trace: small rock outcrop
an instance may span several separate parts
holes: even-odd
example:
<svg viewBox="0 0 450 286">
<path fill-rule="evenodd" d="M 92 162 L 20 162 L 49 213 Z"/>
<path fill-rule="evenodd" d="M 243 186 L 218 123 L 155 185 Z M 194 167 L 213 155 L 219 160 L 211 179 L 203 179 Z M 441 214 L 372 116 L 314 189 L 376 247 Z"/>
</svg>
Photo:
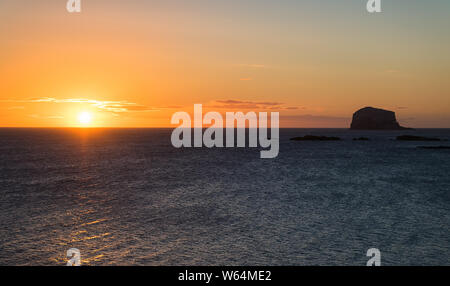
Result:
<svg viewBox="0 0 450 286">
<path fill-rule="evenodd" d="M 369 141 L 370 139 L 366 137 L 361 137 L 357 138 L 354 138 L 353 141 Z"/>
<path fill-rule="evenodd" d="M 401 135 L 403 136 L 398 136 L 396 139 L 399 141 L 440 141 L 442 140 L 438 138 L 426 137 L 419 136 L 407 135 Z"/>
<path fill-rule="evenodd" d="M 410 129 L 402 126 L 397 122 L 395 112 L 376 108 L 370 107 L 366 107 L 361 109 L 354 113 L 351 125 L 351 130 L 401 130 Z"/>
<path fill-rule="evenodd" d="M 307 135 L 303 137 L 296 137 L 289 139 L 292 141 L 335 141 L 342 140 L 338 137 L 333 137 L 321 136 Z"/>
<path fill-rule="evenodd" d="M 423 149 L 438 150 L 450 150 L 450 146 L 419 146 L 416 148 Z"/>
</svg>

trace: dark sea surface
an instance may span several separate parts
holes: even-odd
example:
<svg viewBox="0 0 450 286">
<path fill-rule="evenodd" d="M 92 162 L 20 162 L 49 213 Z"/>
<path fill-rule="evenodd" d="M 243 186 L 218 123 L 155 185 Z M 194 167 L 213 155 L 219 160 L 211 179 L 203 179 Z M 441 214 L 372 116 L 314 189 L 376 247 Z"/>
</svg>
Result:
<svg viewBox="0 0 450 286">
<path fill-rule="evenodd" d="M 388 132 L 352 131 L 341 129 L 281 129 L 280 155 L 275 159 L 260 159 L 258 148 L 210 149 L 175 149 L 170 142 L 171 129 L 0 129 L 0 265 L 65 265 L 68 248 L 80 248 L 83 265 L 366 265 L 368 248 L 380 248 L 383 265 L 450 265 L 450 150 L 420 149 L 416 146 L 450 146 L 450 142 L 400 142 L 394 140 L 397 135 L 410 134 L 450 139 L 450 130 L 439 129 Z M 333 142 L 292 142 L 288 138 L 308 134 L 338 136 L 344 140 Z M 367 136 L 371 141 L 352 141 L 356 137 Z"/>
</svg>

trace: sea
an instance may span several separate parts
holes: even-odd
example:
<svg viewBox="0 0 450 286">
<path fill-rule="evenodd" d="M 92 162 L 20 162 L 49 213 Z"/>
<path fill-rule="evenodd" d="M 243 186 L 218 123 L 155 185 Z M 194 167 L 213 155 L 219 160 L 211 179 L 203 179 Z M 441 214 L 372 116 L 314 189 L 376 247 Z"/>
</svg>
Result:
<svg viewBox="0 0 450 286">
<path fill-rule="evenodd" d="M 426 129 L 395 131 L 353 131 L 345 129 L 280 129 L 280 155 L 274 159 L 260 159 L 259 148 L 173 148 L 170 139 L 172 129 L 24 129 L 0 128 L 0 265 L 37 265 L 62 266 L 67 263 L 67 251 L 73 247 L 80 251 L 82 265 L 95 266 L 120 265 L 179 266 L 190 265 L 251 266 L 268 265 L 348 265 L 365 266 L 368 260 L 367 251 L 372 248 L 380 249 L 382 265 L 450 265 L 450 150 L 417 148 L 421 146 L 450 146 L 450 142 L 408 142 L 395 140 L 398 135 L 420 135 L 450 140 L 450 129 Z M 340 141 L 291 141 L 290 138 L 305 135 L 338 136 Z M 360 137 L 367 137 L 369 141 L 353 141 Z"/>
</svg>

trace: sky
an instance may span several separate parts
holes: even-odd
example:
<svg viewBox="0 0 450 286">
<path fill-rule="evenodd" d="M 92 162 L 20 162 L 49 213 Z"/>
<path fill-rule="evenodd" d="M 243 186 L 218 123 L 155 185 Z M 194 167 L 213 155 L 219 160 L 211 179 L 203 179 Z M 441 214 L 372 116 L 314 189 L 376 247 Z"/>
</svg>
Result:
<svg viewBox="0 0 450 286">
<path fill-rule="evenodd" d="M 194 104 L 203 104 L 204 111 L 280 112 L 280 126 L 306 128 L 329 127 L 347 128 L 355 111 L 368 105 L 395 111 L 401 125 L 418 128 L 450 128 L 450 0 L 382 0 L 382 13 L 367 13 L 365 0 L 189 0 L 144 1 L 140 0 L 82 0 L 82 12 L 71 14 L 66 11 L 66 0 L 0 0 L 0 127 L 60 127 L 83 126 L 79 115 L 89 113 L 92 117 L 89 127 L 175 127 L 170 124 L 171 115 L 179 111 L 192 112 Z"/>
</svg>

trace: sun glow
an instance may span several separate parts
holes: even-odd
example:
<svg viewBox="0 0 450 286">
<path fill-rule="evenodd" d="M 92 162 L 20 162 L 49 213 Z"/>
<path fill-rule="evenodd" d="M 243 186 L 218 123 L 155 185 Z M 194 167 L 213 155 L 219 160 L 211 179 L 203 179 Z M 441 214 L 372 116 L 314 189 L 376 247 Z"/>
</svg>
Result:
<svg viewBox="0 0 450 286">
<path fill-rule="evenodd" d="M 81 112 L 78 116 L 78 121 L 83 125 L 87 125 L 91 124 L 92 120 L 92 114 L 88 112 Z"/>
</svg>

